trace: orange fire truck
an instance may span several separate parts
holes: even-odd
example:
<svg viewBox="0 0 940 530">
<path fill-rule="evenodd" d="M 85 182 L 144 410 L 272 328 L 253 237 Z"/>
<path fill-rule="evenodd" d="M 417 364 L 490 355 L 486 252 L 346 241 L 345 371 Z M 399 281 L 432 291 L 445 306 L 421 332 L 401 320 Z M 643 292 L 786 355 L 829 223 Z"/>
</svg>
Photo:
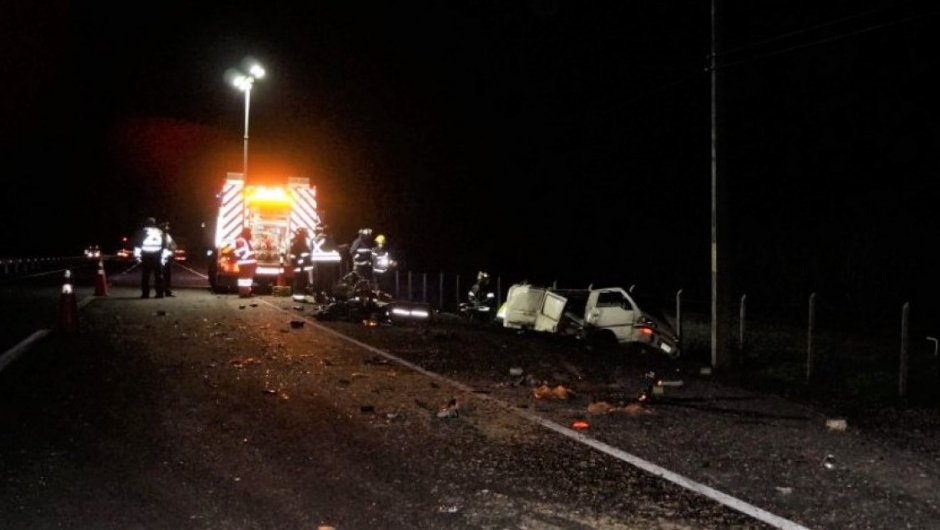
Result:
<svg viewBox="0 0 940 530">
<path fill-rule="evenodd" d="M 303 227 L 312 236 L 319 233 L 321 221 L 317 208 L 315 187 L 311 186 L 308 177 L 288 177 L 286 186 L 246 185 L 242 173 L 228 173 L 218 197 L 219 206 L 213 251 L 209 261 L 208 272 L 210 285 L 215 292 L 227 292 L 235 289 L 239 269 L 232 256 L 234 242 L 244 227 L 250 227 L 258 264 L 254 281 L 262 288 L 273 284 L 280 278 L 286 278 L 292 273 L 287 257 L 291 238 L 297 229 Z M 334 249 L 324 250 L 315 238 L 312 242 L 311 267 L 316 278 L 318 269 L 326 267 L 340 267 L 341 255 Z"/>
</svg>

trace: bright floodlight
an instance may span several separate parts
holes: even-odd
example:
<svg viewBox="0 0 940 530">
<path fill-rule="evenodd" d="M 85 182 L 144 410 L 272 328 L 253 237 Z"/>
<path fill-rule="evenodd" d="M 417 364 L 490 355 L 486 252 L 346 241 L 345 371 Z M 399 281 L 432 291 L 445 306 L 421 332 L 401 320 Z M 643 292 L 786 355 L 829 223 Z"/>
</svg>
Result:
<svg viewBox="0 0 940 530">
<path fill-rule="evenodd" d="M 239 90 L 245 91 L 250 90 L 253 84 L 254 77 L 240 74 L 235 76 L 232 82 Z"/>
<path fill-rule="evenodd" d="M 250 67 L 249 71 L 252 77 L 259 79 L 263 78 L 265 74 L 264 68 L 258 64 L 254 64 Z"/>
</svg>

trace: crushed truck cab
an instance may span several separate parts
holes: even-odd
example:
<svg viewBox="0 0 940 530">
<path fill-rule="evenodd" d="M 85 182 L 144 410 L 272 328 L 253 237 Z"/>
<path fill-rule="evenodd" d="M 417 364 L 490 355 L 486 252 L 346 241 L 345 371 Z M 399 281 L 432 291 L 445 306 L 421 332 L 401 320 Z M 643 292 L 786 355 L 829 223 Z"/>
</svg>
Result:
<svg viewBox="0 0 940 530">
<path fill-rule="evenodd" d="M 640 345 L 652 348 L 673 358 L 678 357 L 680 353 L 679 341 L 672 325 L 651 307 L 640 307 L 633 296 L 625 289 L 617 287 L 578 289 L 562 289 L 522 284 L 516 284 L 510 287 L 506 299 L 496 315 L 504 327 L 573 336 L 583 339 L 615 342 L 624 345 Z"/>
</svg>

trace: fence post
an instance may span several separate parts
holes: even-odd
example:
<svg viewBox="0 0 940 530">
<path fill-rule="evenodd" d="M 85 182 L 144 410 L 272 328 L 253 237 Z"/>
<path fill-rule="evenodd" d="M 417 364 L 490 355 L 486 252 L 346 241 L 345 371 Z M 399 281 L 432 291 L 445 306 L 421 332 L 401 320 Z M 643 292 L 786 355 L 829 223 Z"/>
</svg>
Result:
<svg viewBox="0 0 940 530">
<path fill-rule="evenodd" d="M 907 396 L 908 377 L 909 363 L 909 353 L 908 349 L 909 339 L 909 329 L 908 325 L 909 319 L 909 302 L 905 302 L 902 307 L 901 334 L 901 340 L 898 389 L 898 395 L 903 401 Z"/>
<path fill-rule="evenodd" d="M 439 303 L 438 307 L 440 311 L 444 309 L 443 304 L 444 280 L 444 273 L 440 271 L 439 276 L 439 284 L 438 288 L 439 296 Z"/>
<path fill-rule="evenodd" d="M 682 306 L 681 299 L 683 290 L 680 288 L 676 293 L 676 309 L 675 313 L 676 329 L 677 338 L 681 344 L 682 338 Z"/>
<path fill-rule="evenodd" d="M 739 350 L 744 352 L 745 346 L 745 339 L 746 317 L 746 294 L 741 296 L 739 304 Z"/>
<path fill-rule="evenodd" d="M 497 302 L 496 307 L 497 311 L 502 304 L 502 299 L 501 276 L 497 276 L 497 284 L 496 300 Z"/>
<path fill-rule="evenodd" d="M 409 270 L 408 273 L 407 281 L 408 285 L 408 301 L 414 301 L 413 295 L 412 282 L 412 271 Z"/>
<path fill-rule="evenodd" d="M 460 275 L 458 272 L 455 276 L 455 290 L 456 298 L 455 307 L 455 311 L 459 311 L 461 294 L 460 289 Z"/>
<path fill-rule="evenodd" d="M 809 298 L 808 320 L 807 343 L 806 370 L 806 382 L 808 383 L 812 380 L 815 360 L 814 357 L 814 346 L 815 314 L 816 293 L 812 293 Z"/>
<path fill-rule="evenodd" d="M 422 276 L 422 302 L 426 304 L 428 300 L 427 293 L 427 288 L 428 284 L 427 279 L 427 273 L 423 271 Z"/>
</svg>

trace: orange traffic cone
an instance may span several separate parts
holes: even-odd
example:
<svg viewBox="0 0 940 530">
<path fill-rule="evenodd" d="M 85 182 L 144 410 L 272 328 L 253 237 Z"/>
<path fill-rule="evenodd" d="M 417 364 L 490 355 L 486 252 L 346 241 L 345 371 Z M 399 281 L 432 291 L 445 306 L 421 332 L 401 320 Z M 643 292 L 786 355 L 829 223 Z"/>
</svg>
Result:
<svg viewBox="0 0 940 530">
<path fill-rule="evenodd" d="M 78 325 L 78 314 L 77 301 L 71 285 L 71 271 L 66 269 L 65 273 L 64 282 L 60 296 L 58 322 L 57 329 L 62 332 L 71 333 L 77 331 Z"/>
<path fill-rule="evenodd" d="M 107 296 L 107 281 L 105 272 L 102 260 L 99 260 L 98 268 L 96 277 L 95 290 L 95 296 Z"/>
</svg>

